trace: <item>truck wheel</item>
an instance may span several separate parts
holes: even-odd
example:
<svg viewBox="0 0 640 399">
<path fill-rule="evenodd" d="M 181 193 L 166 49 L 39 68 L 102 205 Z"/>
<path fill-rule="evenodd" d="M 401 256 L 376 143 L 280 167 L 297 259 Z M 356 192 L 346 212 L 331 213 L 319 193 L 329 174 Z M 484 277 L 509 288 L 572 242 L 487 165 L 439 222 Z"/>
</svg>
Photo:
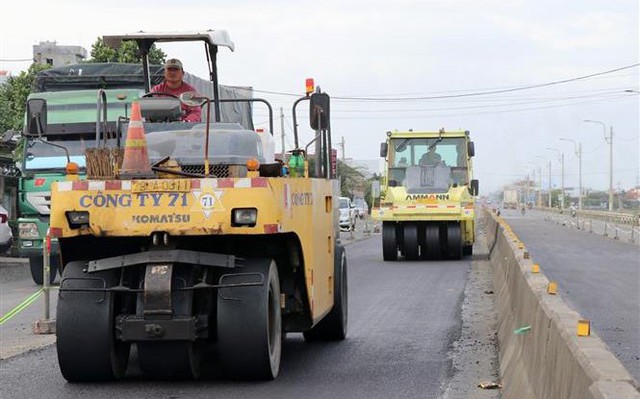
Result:
<svg viewBox="0 0 640 399">
<path fill-rule="evenodd" d="M 394 223 L 387 222 L 383 222 L 382 230 L 383 252 L 383 257 L 384 261 L 393 261 L 397 260 L 398 253 L 397 244 L 396 231 L 396 227 Z"/>
<path fill-rule="evenodd" d="M 220 284 L 254 283 L 261 280 L 263 285 L 257 286 L 222 288 L 218 290 L 217 319 L 217 347 L 222 369 L 227 377 L 234 379 L 257 380 L 271 380 L 279 375 L 282 345 L 282 331 L 279 278 L 276 264 L 272 259 L 262 258 L 246 258 L 243 267 L 238 269 L 237 273 L 224 275 L 220 278 Z"/>
<path fill-rule="evenodd" d="M 417 260 L 419 256 L 419 251 L 418 236 L 417 225 L 414 223 L 408 223 L 404 225 L 404 238 L 405 258 L 408 260 Z"/>
<path fill-rule="evenodd" d="M 194 379 L 199 377 L 201 368 L 201 344 L 188 341 L 171 341 L 153 342 L 146 341 L 137 343 L 138 355 L 141 370 L 148 377 L 155 379 L 170 379 L 175 380 Z M 180 265 L 173 267 L 171 300 L 173 317 L 187 317 L 194 316 L 194 301 L 195 297 L 194 290 L 175 290 L 181 288 L 193 287 L 195 280 L 195 271 L 193 267 Z M 143 294 L 139 294 L 138 299 L 138 315 L 142 317 L 143 305 Z"/>
<path fill-rule="evenodd" d="M 39 285 L 43 285 L 44 278 L 43 277 L 43 256 L 29 258 L 30 270 L 32 278 L 35 284 Z M 50 261 L 50 284 L 54 282 L 54 281 L 58 272 L 59 257 L 55 256 L 51 256 Z"/>
<path fill-rule="evenodd" d="M 348 292 L 347 263 L 346 254 L 344 249 L 341 245 L 335 247 L 334 262 L 334 306 L 327 316 L 320 322 L 310 330 L 304 332 L 303 334 L 306 341 L 337 341 L 345 339 L 347 332 L 348 310 Z"/>
<path fill-rule="evenodd" d="M 431 259 L 437 259 L 441 257 L 441 253 L 440 230 L 439 225 L 435 223 L 427 223 L 425 229 L 425 233 L 426 249 L 424 254 L 426 258 Z"/>
<path fill-rule="evenodd" d="M 84 289 L 107 288 L 117 285 L 119 280 L 117 271 L 105 271 L 88 274 L 82 271 L 88 266 L 86 262 L 69 262 L 63 270 L 57 307 L 57 339 L 56 344 L 59 364 L 63 377 L 70 382 L 97 381 L 118 379 L 124 374 L 129 357 L 130 344 L 117 340 L 115 334 L 115 318 L 123 309 L 121 297 L 112 292 L 65 291 L 69 289 Z"/>
<path fill-rule="evenodd" d="M 450 259 L 460 259 L 462 255 L 462 245 L 461 228 L 459 223 L 448 223 L 447 226 L 447 254 Z"/>
</svg>

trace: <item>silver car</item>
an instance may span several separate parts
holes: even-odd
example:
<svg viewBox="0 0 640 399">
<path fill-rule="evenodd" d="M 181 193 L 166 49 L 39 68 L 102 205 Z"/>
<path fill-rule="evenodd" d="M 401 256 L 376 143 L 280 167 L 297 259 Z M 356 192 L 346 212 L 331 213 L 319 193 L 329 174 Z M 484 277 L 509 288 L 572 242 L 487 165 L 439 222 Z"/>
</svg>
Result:
<svg viewBox="0 0 640 399">
<path fill-rule="evenodd" d="M 0 255 L 3 254 L 11 247 L 13 240 L 12 232 L 10 227 L 8 224 L 8 213 L 5 208 L 0 205 Z"/>
<path fill-rule="evenodd" d="M 349 197 L 339 197 L 339 209 L 340 213 L 339 218 L 339 226 L 342 231 L 354 231 L 356 222 L 356 210 Z"/>
</svg>

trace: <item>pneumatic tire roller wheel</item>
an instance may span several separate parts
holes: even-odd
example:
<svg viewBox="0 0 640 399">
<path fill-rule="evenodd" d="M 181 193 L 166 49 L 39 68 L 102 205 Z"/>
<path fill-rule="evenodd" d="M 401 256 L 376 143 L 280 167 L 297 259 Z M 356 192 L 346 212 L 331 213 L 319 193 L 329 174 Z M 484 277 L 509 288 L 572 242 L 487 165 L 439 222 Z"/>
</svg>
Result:
<svg viewBox="0 0 640 399">
<path fill-rule="evenodd" d="M 461 227 L 459 223 L 447 223 L 447 254 L 450 259 L 456 260 L 461 259 L 462 255 L 462 236 Z"/>
<path fill-rule="evenodd" d="M 347 263 L 346 254 L 343 246 L 339 245 L 335 247 L 334 260 L 334 306 L 327 316 L 319 323 L 310 330 L 304 332 L 303 334 L 306 341 L 337 341 L 345 339 L 347 332 L 348 310 L 348 292 Z"/>
<path fill-rule="evenodd" d="M 396 231 L 396 224 L 389 222 L 383 222 L 382 230 L 383 252 L 383 257 L 384 261 L 393 261 L 397 260 L 398 254 L 398 247 Z"/>
<path fill-rule="evenodd" d="M 439 259 L 441 256 L 441 239 L 440 228 L 439 224 L 435 223 L 427 223 L 425 226 L 425 243 L 424 247 L 423 258 L 428 259 Z"/>
<path fill-rule="evenodd" d="M 146 377 L 154 379 L 173 380 L 186 380 L 199 378 L 201 366 L 203 346 L 200 342 L 182 341 L 174 341 L 152 342 L 144 341 L 137 343 L 138 356 L 140 367 Z M 195 269 L 189 266 L 174 265 L 172 279 L 172 296 L 171 300 L 173 316 L 195 316 L 195 303 L 196 295 L 194 290 L 182 290 L 193 286 L 196 278 Z M 141 315 L 142 311 L 143 294 L 138 297 L 138 314 Z"/>
<path fill-rule="evenodd" d="M 404 225 L 404 240 L 405 260 L 418 260 L 419 256 L 418 226 L 414 223 L 408 223 Z"/>
<path fill-rule="evenodd" d="M 223 275 L 220 280 L 220 284 L 233 284 L 263 282 L 258 286 L 219 288 L 217 303 L 217 348 L 222 370 L 228 378 L 246 380 L 273 380 L 279 374 L 282 346 L 282 328 L 280 302 L 280 286 L 276 262 L 268 258 L 245 258 L 243 267 L 238 268 L 236 273 Z"/>
<path fill-rule="evenodd" d="M 103 271 L 88 274 L 83 271 L 87 266 L 87 262 L 69 262 L 63 270 L 57 307 L 57 339 L 56 344 L 59 364 L 63 377 L 70 382 L 101 381 L 118 379 L 124 375 L 129 358 L 130 344 L 117 340 L 115 334 L 115 317 L 123 310 L 121 297 L 113 292 L 103 291 L 79 291 L 84 289 L 100 289 L 113 287 L 119 283 L 119 273 L 115 271 Z M 70 289 L 78 289 L 78 291 L 66 291 Z"/>
</svg>

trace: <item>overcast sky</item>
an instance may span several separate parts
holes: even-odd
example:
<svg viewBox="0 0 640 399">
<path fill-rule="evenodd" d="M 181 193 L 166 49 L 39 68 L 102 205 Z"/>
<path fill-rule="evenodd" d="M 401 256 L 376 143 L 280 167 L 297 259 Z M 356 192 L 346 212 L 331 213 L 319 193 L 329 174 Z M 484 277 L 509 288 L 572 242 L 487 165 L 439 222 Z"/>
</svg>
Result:
<svg viewBox="0 0 640 399">
<path fill-rule="evenodd" d="M 572 142 L 558 140 L 562 137 L 583 144 L 583 186 L 598 189 L 609 189 L 609 153 L 601 124 L 582 122 L 587 118 L 605 123 L 607 135 L 613 126 L 614 188 L 629 189 L 640 180 L 639 67 L 635 66 L 615 72 L 544 87 L 503 93 L 455 97 L 450 96 L 508 89 L 579 78 L 639 63 L 639 0 L 466 0 L 324 1 L 262 0 L 207 1 L 185 0 L 124 1 L 112 0 L 101 6 L 94 2 L 65 0 L 49 1 L 34 0 L 28 3 L 12 2 L 3 5 L 3 22 L 0 26 L 0 69 L 19 71 L 27 68 L 30 62 L 8 60 L 32 58 L 32 46 L 43 40 L 55 41 L 60 45 L 79 45 L 89 49 L 100 35 L 129 33 L 139 31 L 227 29 L 236 46 L 236 51 L 219 50 L 219 76 L 222 84 L 253 86 L 256 96 L 270 100 L 275 108 L 285 109 L 287 142 L 291 143 L 291 106 L 296 96 L 276 95 L 260 91 L 304 94 L 304 78 L 311 77 L 334 98 L 331 105 L 334 143 L 344 137 L 347 157 L 358 159 L 376 159 L 387 130 L 436 130 L 440 128 L 469 130 L 476 144 L 475 173 L 484 194 L 541 169 L 546 187 L 550 161 L 553 186 L 561 186 L 559 153 L 565 153 L 565 186 L 578 186 L 578 162 Z M 201 44 L 160 45 L 170 57 L 180 57 L 188 72 L 206 78 L 206 64 Z M 366 101 L 334 97 L 388 99 L 405 98 L 401 101 Z M 266 111 L 256 109 L 256 123 L 266 123 Z M 301 140 L 304 144 L 311 136 L 305 120 Z"/>
</svg>

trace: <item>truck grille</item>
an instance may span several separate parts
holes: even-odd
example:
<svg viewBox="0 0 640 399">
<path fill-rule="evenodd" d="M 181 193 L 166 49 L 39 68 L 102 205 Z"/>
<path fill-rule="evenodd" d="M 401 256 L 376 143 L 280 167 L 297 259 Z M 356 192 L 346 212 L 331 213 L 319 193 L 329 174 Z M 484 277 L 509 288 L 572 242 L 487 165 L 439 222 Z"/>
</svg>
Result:
<svg viewBox="0 0 640 399">
<path fill-rule="evenodd" d="M 26 194 L 27 202 L 41 215 L 50 215 L 51 197 L 51 192 L 30 192 Z"/>
</svg>

